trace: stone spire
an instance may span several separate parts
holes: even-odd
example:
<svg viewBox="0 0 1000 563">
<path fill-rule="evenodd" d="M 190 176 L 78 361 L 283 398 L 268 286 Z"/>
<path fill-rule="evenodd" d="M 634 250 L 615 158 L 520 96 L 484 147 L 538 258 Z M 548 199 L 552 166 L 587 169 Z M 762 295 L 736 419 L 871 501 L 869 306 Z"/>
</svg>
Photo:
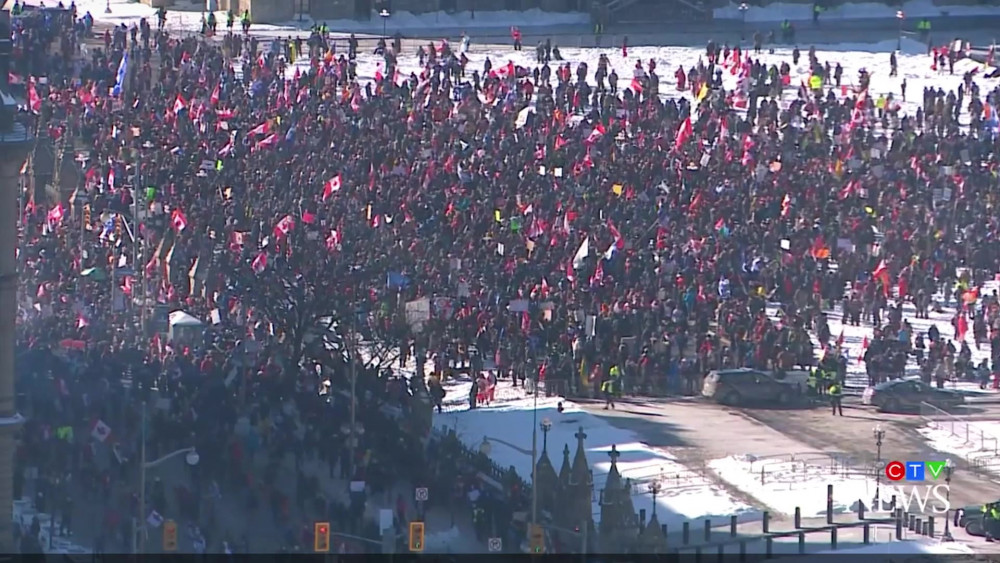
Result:
<svg viewBox="0 0 1000 563">
<path fill-rule="evenodd" d="M 590 474 L 589 465 L 586 458 L 585 451 L 584 440 L 588 437 L 581 426 L 575 436 L 578 441 L 573 463 L 571 476 L 573 484 L 582 484 L 588 482 L 590 478 Z"/>
<path fill-rule="evenodd" d="M 571 467 L 569 457 L 570 451 L 567 443 L 563 450 L 563 457 L 561 467 L 559 471 L 559 480 L 562 487 L 568 486 L 570 481 Z"/>
</svg>

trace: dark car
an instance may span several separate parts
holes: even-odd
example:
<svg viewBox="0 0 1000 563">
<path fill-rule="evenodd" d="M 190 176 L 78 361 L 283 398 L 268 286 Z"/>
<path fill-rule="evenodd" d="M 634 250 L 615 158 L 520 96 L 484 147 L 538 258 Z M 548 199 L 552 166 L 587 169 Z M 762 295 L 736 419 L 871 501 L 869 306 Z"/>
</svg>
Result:
<svg viewBox="0 0 1000 563">
<path fill-rule="evenodd" d="M 986 531 L 984 527 L 982 505 L 974 505 L 956 509 L 954 519 L 954 525 L 965 529 L 968 534 L 972 536 L 985 536 Z M 995 501 L 1000 503 L 1000 500 Z"/>
<path fill-rule="evenodd" d="M 786 404 L 800 392 L 797 387 L 792 381 L 784 380 L 779 380 L 767 373 L 747 368 L 715 370 L 706 375 L 703 385 L 702 396 L 723 404 L 733 406 L 751 403 L 769 403 Z"/>
<path fill-rule="evenodd" d="M 919 380 L 909 379 L 895 379 L 866 389 L 862 396 L 862 404 L 876 406 L 880 411 L 894 413 L 919 412 L 921 403 L 926 403 L 941 409 L 948 409 L 964 403 L 964 395 L 952 390 L 935 388 Z"/>
</svg>

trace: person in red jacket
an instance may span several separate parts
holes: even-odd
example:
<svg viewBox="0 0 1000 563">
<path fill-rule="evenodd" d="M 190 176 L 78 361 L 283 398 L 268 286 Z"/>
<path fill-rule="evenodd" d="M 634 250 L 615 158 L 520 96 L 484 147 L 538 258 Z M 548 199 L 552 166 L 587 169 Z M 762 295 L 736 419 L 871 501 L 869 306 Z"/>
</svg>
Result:
<svg viewBox="0 0 1000 563">
<path fill-rule="evenodd" d="M 517 26 L 512 26 L 510 31 L 513 42 L 514 50 L 518 51 L 522 50 L 521 36 L 521 32 Z"/>
</svg>

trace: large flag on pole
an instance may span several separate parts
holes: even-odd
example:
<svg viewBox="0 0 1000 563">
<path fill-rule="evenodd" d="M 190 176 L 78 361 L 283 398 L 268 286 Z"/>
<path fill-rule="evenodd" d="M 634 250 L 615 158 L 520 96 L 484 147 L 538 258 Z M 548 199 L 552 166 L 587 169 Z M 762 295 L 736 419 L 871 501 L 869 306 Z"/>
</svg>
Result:
<svg viewBox="0 0 1000 563">
<path fill-rule="evenodd" d="M 121 95 L 125 79 L 127 74 L 128 62 L 128 51 L 124 52 L 117 70 L 116 81 L 112 89 L 112 95 L 116 97 Z"/>
</svg>

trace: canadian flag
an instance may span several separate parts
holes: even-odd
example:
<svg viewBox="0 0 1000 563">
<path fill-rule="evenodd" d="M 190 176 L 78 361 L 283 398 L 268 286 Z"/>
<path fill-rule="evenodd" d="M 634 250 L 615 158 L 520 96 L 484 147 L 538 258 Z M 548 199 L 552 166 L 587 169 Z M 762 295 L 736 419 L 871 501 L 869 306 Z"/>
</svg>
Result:
<svg viewBox="0 0 1000 563">
<path fill-rule="evenodd" d="M 102 443 L 106 442 L 113 430 L 105 423 L 102 420 L 98 419 L 94 421 L 91 430 L 91 436 L 96 440 Z"/>
<path fill-rule="evenodd" d="M 257 274 L 260 274 L 267 266 L 267 258 L 266 253 L 262 252 L 252 261 L 251 266 L 252 270 Z"/>
<path fill-rule="evenodd" d="M 295 222 L 291 215 L 286 215 L 274 226 L 274 235 L 279 239 L 287 236 L 295 226 Z"/>
<path fill-rule="evenodd" d="M 605 135 L 606 130 L 602 123 L 598 123 L 593 129 L 587 138 L 585 143 L 591 144 L 595 142 Z"/>
<path fill-rule="evenodd" d="M 270 131 L 270 126 L 268 121 L 266 121 L 249 131 L 249 135 L 267 135 Z"/>
<path fill-rule="evenodd" d="M 175 99 L 173 106 L 173 113 L 176 114 L 188 108 L 188 104 L 187 103 L 181 94 L 178 94 Z"/>
<path fill-rule="evenodd" d="M 179 232 L 185 230 L 188 224 L 186 217 L 183 212 L 179 209 L 174 209 L 171 216 L 171 221 L 174 228 Z"/>
<path fill-rule="evenodd" d="M 329 251 L 334 252 L 340 247 L 342 238 L 338 230 L 332 230 L 330 234 L 326 240 L 326 246 Z"/>
<path fill-rule="evenodd" d="M 675 150 L 678 150 L 693 133 L 693 126 L 690 117 L 687 117 L 679 127 L 677 133 L 675 140 Z"/>
<path fill-rule="evenodd" d="M 34 78 L 30 78 L 27 92 L 28 96 L 28 105 L 31 112 L 37 114 L 40 112 L 42 101 L 36 89 Z"/>
<path fill-rule="evenodd" d="M 342 186 L 342 182 L 341 175 L 339 174 L 334 177 L 328 180 L 324 185 L 323 195 L 322 198 L 324 202 L 335 192 L 340 191 Z"/>
<path fill-rule="evenodd" d="M 47 217 L 49 223 L 61 223 L 64 217 L 64 209 L 61 203 L 54 207 L 48 212 Z"/>
<path fill-rule="evenodd" d="M 221 82 L 217 83 L 210 96 L 210 105 L 215 106 L 219 101 L 221 93 Z"/>
<path fill-rule="evenodd" d="M 278 139 L 279 141 L 277 134 L 272 134 L 267 137 L 259 142 L 258 143 L 255 148 L 269 148 L 277 145 Z"/>
</svg>

